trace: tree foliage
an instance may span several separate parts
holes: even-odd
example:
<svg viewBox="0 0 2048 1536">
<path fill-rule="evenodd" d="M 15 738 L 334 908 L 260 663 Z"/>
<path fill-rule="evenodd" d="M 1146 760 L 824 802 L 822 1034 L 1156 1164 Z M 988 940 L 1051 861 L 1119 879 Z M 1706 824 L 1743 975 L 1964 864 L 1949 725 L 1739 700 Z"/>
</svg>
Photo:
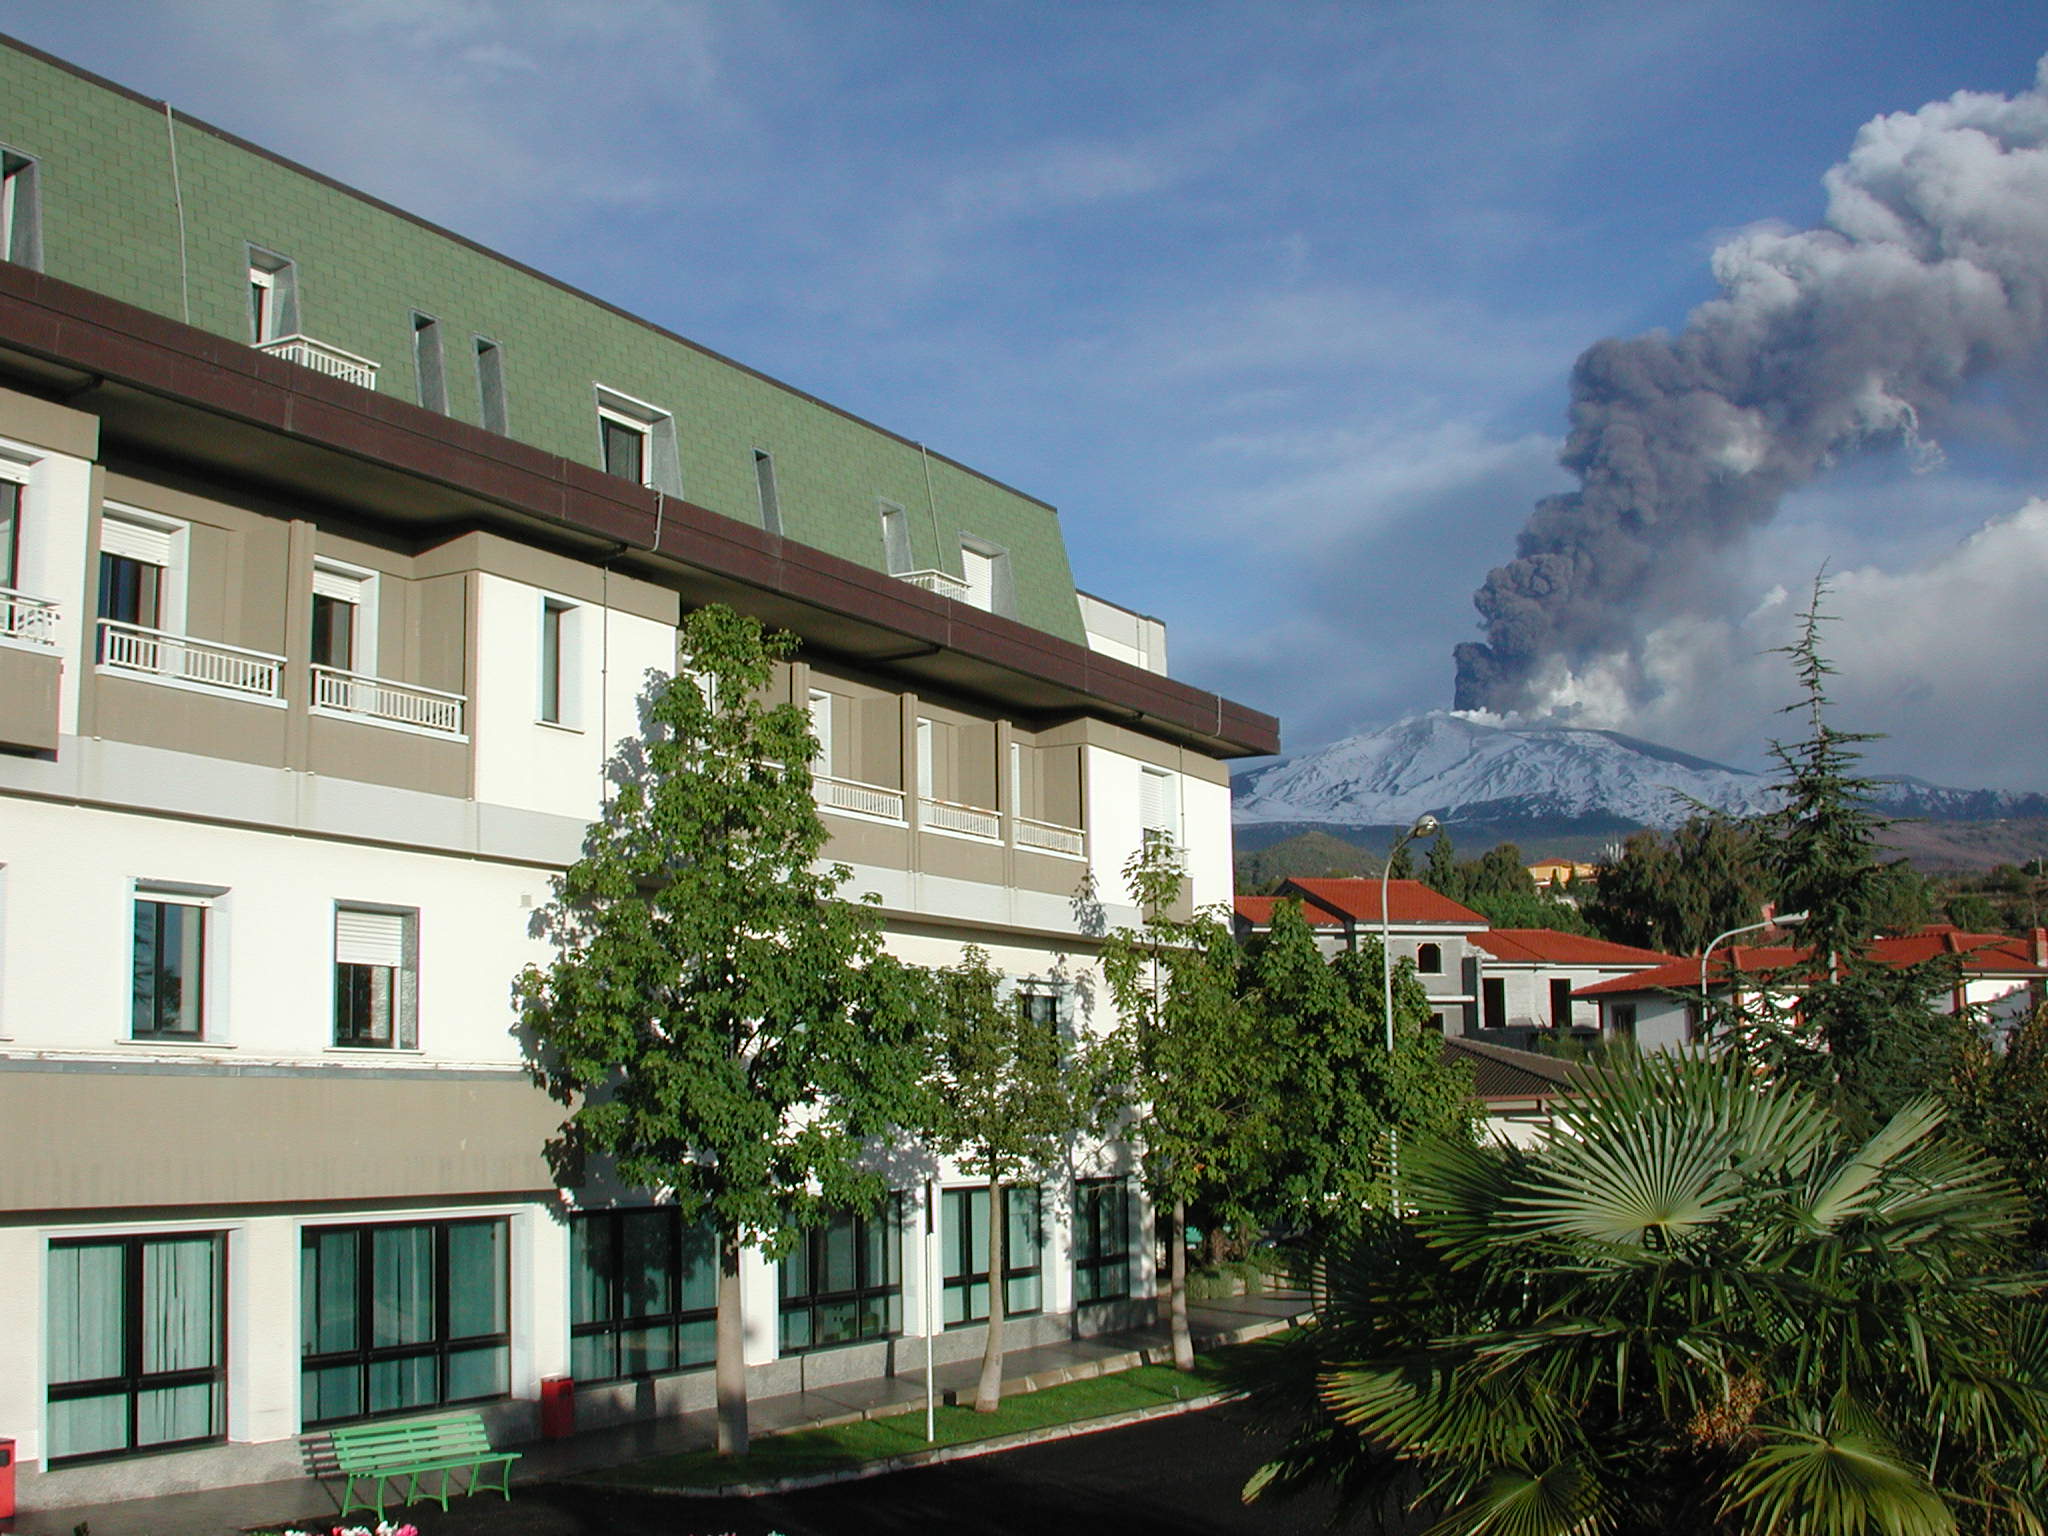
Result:
<svg viewBox="0 0 2048 1536">
<path fill-rule="evenodd" d="M 1091 1066 L 1078 1040 L 1065 1040 L 1058 1026 L 1030 1017 L 1017 998 L 1001 995 L 1002 978 L 979 947 L 969 946 L 960 962 L 929 977 L 932 1070 L 922 1119 L 935 1150 L 955 1158 L 963 1170 L 986 1180 L 989 1202 L 989 1316 L 982 1369 L 975 1400 L 976 1411 L 993 1412 L 999 1407 L 1003 1369 L 1007 1217 L 1004 1185 L 1027 1178 L 1035 1182 L 1062 1159 L 1075 1136 L 1094 1119 Z"/>
<path fill-rule="evenodd" d="M 1791 1082 L 1762 1083 L 1739 1062 L 1653 1054 L 1589 1074 L 1560 1110 L 1566 1131 L 1536 1150 L 1437 1142 L 1418 1149 L 1409 1172 L 1417 1210 L 1408 1227 L 1368 1231 L 1332 1271 L 1332 1300 L 1317 1326 L 1268 1358 L 1261 1391 L 1296 1424 L 1288 1449 L 1256 1478 L 1247 1496 L 1325 1479 L 1393 1514 L 1419 1504 L 1447 1536 L 1576 1536 L 1628 1532 L 1818 1535 L 2034 1530 L 2048 1513 L 2048 1317 L 2039 1276 L 2010 1274 L 2005 1262 L 2025 1209 L 1990 1159 L 1944 1131 L 1938 1105 L 1914 1101 L 1866 1137 L 1851 1130 L 1824 1101 Z"/>
<path fill-rule="evenodd" d="M 827 836 L 815 812 L 808 766 L 816 746 L 802 708 L 764 702 L 777 661 L 792 653 L 795 641 L 721 607 L 689 615 L 682 646 L 701 679 L 678 675 L 650 691 L 642 736 L 613 762 L 614 792 L 542 917 L 557 958 L 519 978 L 536 1079 L 571 1110 L 552 1153 L 564 1184 L 584 1184 L 592 1158 L 608 1159 L 620 1184 L 674 1202 L 685 1220 L 708 1218 L 721 1235 L 718 1352 L 721 1450 L 744 1454 L 746 1429 L 738 1264 L 744 1246 L 778 1255 L 834 1209 L 874 1207 L 884 1182 L 861 1162 L 862 1135 L 883 1132 L 913 1113 L 919 1062 L 911 981 L 880 949 L 876 914 L 837 895 L 849 872 L 815 867 Z"/>
<path fill-rule="evenodd" d="M 1617 854 L 1603 859 L 1581 910 L 1597 933 L 1608 940 L 1674 954 L 1699 953 L 1718 933 L 1759 919 L 1767 896 L 1763 857 L 1752 828 L 1729 818 L 1712 813 L 1693 816 L 1667 835 L 1646 829 L 1630 835 Z"/>
</svg>

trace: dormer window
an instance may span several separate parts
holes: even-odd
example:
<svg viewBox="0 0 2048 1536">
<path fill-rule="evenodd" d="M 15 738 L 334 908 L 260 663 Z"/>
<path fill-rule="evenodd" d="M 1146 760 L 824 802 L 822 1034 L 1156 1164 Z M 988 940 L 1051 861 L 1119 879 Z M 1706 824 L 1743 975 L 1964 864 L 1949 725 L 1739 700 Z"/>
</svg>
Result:
<svg viewBox="0 0 2048 1536">
<path fill-rule="evenodd" d="M 0 149 L 0 259 L 37 270 L 42 266 L 40 211 L 36 161 L 11 150 Z"/>
<path fill-rule="evenodd" d="M 249 256 L 248 283 L 252 343 L 260 345 L 298 332 L 295 265 L 287 258 L 251 247 Z"/>
<path fill-rule="evenodd" d="M 661 409 L 600 385 L 596 388 L 600 462 L 606 473 L 673 495 L 681 493 L 679 460 L 673 415 Z"/>
</svg>

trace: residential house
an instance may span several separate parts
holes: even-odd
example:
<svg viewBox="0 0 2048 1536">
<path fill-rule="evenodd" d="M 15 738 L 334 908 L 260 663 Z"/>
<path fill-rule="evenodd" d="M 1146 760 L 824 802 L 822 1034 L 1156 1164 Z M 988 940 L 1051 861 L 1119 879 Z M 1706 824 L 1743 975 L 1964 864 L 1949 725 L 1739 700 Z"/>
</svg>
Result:
<svg viewBox="0 0 2048 1536">
<path fill-rule="evenodd" d="M 1449 1035 L 1443 1041 L 1444 1060 L 1464 1063 L 1471 1069 L 1474 1095 L 1485 1108 L 1484 1135 L 1518 1147 L 1537 1146 L 1552 1127 L 1553 1102 L 1570 1091 L 1578 1068 L 1574 1062 L 1551 1055 L 1515 1048 L 1490 1039 Z"/>
<path fill-rule="evenodd" d="M 1602 1025 L 1597 1004 L 1574 1000 L 1581 988 L 1676 962 L 1676 957 L 1588 936 L 1545 929 L 1486 929 L 1472 939 L 1480 954 L 1480 1027 L 1491 1038 L 1523 1048 L 1544 1037 L 1599 1034 Z"/>
<path fill-rule="evenodd" d="M 1394 962 L 1409 961 L 1429 996 L 1432 1009 L 1432 1027 L 1447 1033 L 1471 1033 L 1477 1022 L 1478 960 L 1472 937 L 1488 926 L 1486 918 L 1411 878 L 1385 882 L 1388 951 Z M 1325 954 L 1357 950 L 1362 938 L 1379 939 L 1382 929 L 1382 881 L 1368 878 L 1303 878 L 1284 881 L 1276 897 L 1299 901 Z M 1249 938 L 1270 923 L 1270 901 L 1239 897 L 1236 923 L 1240 938 Z"/>
<path fill-rule="evenodd" d="M 543 1150 L 562 1113 L 530 1083 L 510 983 L 549 952 L 532 922 L 602 806 L 615 747 L 636 735 L 644 690 L 677 669 L 681 615 L 722 601 L 801 637 L 774 693 L 809 712 L 819 740 L 814 792 L 852 894 L 873 897 L 895 954 L 939 965 L 980 944 L 1031 1015 L 1073 1031 L 1111 1023 L 1096 958 L 1104 928 L 1133 920 L 1119 871 L 1148 840 L 1183 849 L 1192 905 L 1230 894 L 1227 761 L 1278 750 L 1274 720 L 1168 676 L 1157 626 L 1075 590 L 1055 509 L 976 470 L 177 111 L 21 45 L 0 40 L 0 122 L 11 235 L 0 260 L 0 1188 L 0 1433 L 14 1438 L 27 1508 L 297 1475 L 300 1434 L 367 1416 L 475 1404 L 501 1439 L 533 1434 L 542 1382 L 570 1380 L 585 1425 L 710 1402 L 713 1248 L 645 1190 L 557 1185 Z M 978 1352 L 992 1284 L 1003 1285 L 1019 1347 L 1150 1315 L 1150 1221 L 1128 1146 L 1112 1139 L 1013 1199 L 1005 1274 L 987 1274 L 987 1194 L 955 1166 L 912 1172 L 880 1212 L 842 1213 L 778 1265 L 750 1252 L 742 1273 L 753 1389 L 770 1392 L 887 1371 L 929 1332 L 941 1358 Z"/>
</svg>

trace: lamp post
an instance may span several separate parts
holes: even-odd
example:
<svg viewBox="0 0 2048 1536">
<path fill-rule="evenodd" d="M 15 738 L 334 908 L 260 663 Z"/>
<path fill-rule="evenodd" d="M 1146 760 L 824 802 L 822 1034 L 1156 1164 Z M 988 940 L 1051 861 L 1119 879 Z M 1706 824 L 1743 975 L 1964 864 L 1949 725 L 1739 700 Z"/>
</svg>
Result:
<svg viewBox="0 0 2048 1536">
<path fill-rule="evenodd" d="M 1790 928 L 1805 922 L 1809 915 L 1806 910 L 1772 917 L 1760 922 L 1736 927 L 1717 935 L 1704 950 L 1701 958 L 1699 987 L 1702 1026 L 1705 1022 L 1708 1006 L 1708 968 L 1711 955 L 1724 941 L 1743 934 L 1778 927 Z"/>
<path fill-rule="evenodd" d="M 1424 814 L 1396 838 L 1390 849 L 1382 877 L 1381 918 L 1384 1041 L 1391 1062 L 1394 1046 L 1392 989 L 1391 929 L 1389 911 L 1389 895 L 1392 864 L 1403 848 L 1413 841 L 1435 837 L 1442 829 L 1434 815 Z M 1398 1130 L 1390 1124 L 1390 1204 L 1398 1214 Z"/>
</svg>

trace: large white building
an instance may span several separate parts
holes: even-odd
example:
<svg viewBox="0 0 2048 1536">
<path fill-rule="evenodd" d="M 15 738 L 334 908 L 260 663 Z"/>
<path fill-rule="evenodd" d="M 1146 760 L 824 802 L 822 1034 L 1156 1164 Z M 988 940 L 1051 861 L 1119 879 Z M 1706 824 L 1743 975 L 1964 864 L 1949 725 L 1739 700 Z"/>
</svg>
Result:
<svg viewBox="0 0 2048 1536">
<path fill-rule="evenodd" d="M 1192 905 L 1230 899 L 1227 759 L 1277 750 L 1274 720 L 1166 677 L 1158 624 L 1074 592 L 1054 510 L 987 477 L 187 117 L 13 43 L 0 50 L 0 1149 L 0 1436 L 16 1440 L 27 1507 L 295 1475 L 304 1433 L 364 1416 L 474 1403 L 507 1440 L 533 1434 L 542 1381 L 572 1377 L 583 1424 L 708 1401 L 712 1295 L 708 1244 L 640 1193 L 557 1188 L 543 1150 L 562 1113 L 530 1084 L 510 989 L 520 968 L 549 957 L 532 921 L 600 806 L 606 764 L 692 606 L 720 600 L 798 633 L 804 649 L 778 682 L 825 742 L 816 797 L 855 893 L 875 892 L 896 954 L 940 965 L 981 944 L 1030 1008 L 1084 1030 L 1109 1022 L 1095 957 L 1104 929 L 1129 920 L 1119 870 L 1150 835 L 1185 847 Z M 746 1268 L 747 1352 L 758 1393 L 893 1369 L 933 1316 L 943 1357 L 978 1351 L 987 1302 L 985 1195 L 945 1167 L 929 1242 L 917 1168 L 886 1210 L 823 1228 L 794 1260 Z M 1006 1287 L 1017 1345 L 1146 1316 L 1152 1292 L 1150 1226 L 1128 1146 L 1089 1148 L 1015 1200 Z"/>
</svg>

